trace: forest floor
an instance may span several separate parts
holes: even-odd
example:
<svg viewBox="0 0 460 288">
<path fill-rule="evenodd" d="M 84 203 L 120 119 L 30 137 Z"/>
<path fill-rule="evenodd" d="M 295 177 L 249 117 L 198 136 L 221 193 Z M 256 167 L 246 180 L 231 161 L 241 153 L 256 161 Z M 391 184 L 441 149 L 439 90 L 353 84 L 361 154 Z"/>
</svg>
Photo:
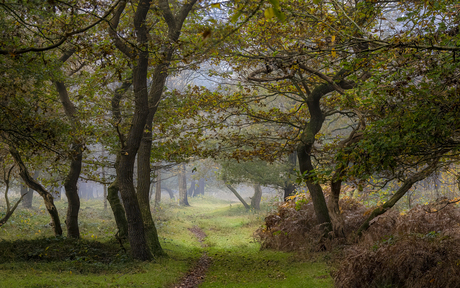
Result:
<svg viewBox="0 0 460 288">
<path fill-rule="evenodd" d="M 0 287 L 198 287 L 253 287 L 333 287 L 333 283 L 327 263 L 330 255 L 326 253 L 311 254 L 307 253 L 289 253 L 267 250 L 260 250 L 260 245 L 253 237 L 254 231 L 260 227 L 266 214 L 272 207 L 265 203 L 261 212 L 247 211 L 239 204 L 208 197 L 190 198 L 191 207 L 179 207 L 173 202 L 165 202 L 154 213 L 161 243 L 169 257 L 150 262 L 142 262 L 132 261 L 129 256 L 129 245 L 125 244 L 128 253 L 113 239 L 116 230 L 111 210 L 104 210 L 101 200 L 82 201 L 80 221 L 81 240 L 74 240 L 63 237 L 54 238 L 43 204 L 37 198 L 33 209 L 17 210 L 8 223 L 0 228 Z M 65 216 L 66 202 L 57 202 L 62 221 Z M 0 202 L 0 214 L 4 210 Z"/>
</svg>

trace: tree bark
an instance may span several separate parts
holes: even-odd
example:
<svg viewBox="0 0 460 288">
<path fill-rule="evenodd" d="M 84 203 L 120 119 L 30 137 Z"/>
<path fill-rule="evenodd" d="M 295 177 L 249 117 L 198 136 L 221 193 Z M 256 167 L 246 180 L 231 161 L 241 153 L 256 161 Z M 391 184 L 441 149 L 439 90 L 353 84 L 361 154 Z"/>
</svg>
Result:
<svg viewBox="0 0 460 288">
<path fill-rule="evenodd" d="M 116 178 L 108 188 L 108 192 L 107 199 L 110 205 L 113 212 L 116 223 L 118 230 L 118 237 L 122 239 L 128 239 L 128 223 L 126 217 L 125 211 L 120 201 L 118 194 L 119 190 L 118 183 L 118 178 Z"/>
<path fill-rule="evenodd" d="M 424 179 L 434 172 L 437 167 L 438 159 L 432 163 L 428 166 L 419 172 L 414 174 L 406 179 L 403 184 L 387 202 L 372 211 L 368 218 L 364 222 L 360 227 L 356 233 L 359 236 L 370 227 L 370 222 L 376 217 L 383 214 L 394 206 L 406 193 L 415 183 L 419 181 Z"/>
<path fill-rule="evenodd" d="M 179 169 L 178 179 L 179 185 L 179 204 L 182 206 L 190 206 L 188 202 L 186 184 L 186 178 L 185 163 L 182 163 Z"/>
<path fill-rule="evenodd" d="M 156 172 L 156 176 L 155 191 L 155 206 L 157 206 L 160 204 L 161 200 L 161 171 L 159 168 Z"/>
<path fill-rule="evenodd" d="M 250 209 L 250 207 L 246 202 L 239 194 L 230 184 L 226 184 L 227 188 L 237 197 L 244 206 L 246 209 Z"/>
<path fill-rule="evenodd" d="M 255 209 L 256 210 L 260 210 L 260 205 L 262 194 L 262 192 L 260 184 L 255 184 L 253 185 L 254 189 L 254 194 L 251 200 L 251 207 Z"/>
<path fill-rule="evenodd" d="M 28 187 L 36 191 L 44 200 L 45 206 L 47 210 L 50 215 L 53 228 L 55 236 L 62 236 L 62 230 L 58 212 L 57 208 L 55 207 L 53 198 L 51 194 L 47 190 L 31 177 L 17 150 L 13 146 L 9 145 L 9 149 L 10 153 L 18 166 L 20 170 L 20 175 L 21 177 Z"/>
<path fill-rule="evenodd" d="M 159 241 L 157 231 L 152 216 L 150 208 L 150 171 L 151 173 L 150 164 L 150 158 L 152 142 L 152 122 L 154 113 L 150 111 L 144 130 L 144 134 L 138 152 L 138 157 L 137 161 L 138 165 L 137 195 L 142 216 L 144 222 L 145 236 L 152 253 L 156 257 L 166 256 L 167 254 L 163 250 Z"/>
</svg>

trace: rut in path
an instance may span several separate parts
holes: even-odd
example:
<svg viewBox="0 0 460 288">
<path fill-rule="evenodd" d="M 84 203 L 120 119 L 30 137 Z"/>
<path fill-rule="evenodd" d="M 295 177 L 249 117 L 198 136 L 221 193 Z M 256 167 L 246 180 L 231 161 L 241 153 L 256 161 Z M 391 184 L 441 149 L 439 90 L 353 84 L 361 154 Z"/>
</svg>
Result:
<svg viewBox="0 0 460 288">
<path fill-rule="evenodd" d="M 175 286 L 175 288 L 195 288 L 199 286 L 204 280 L 206 273 L 211 262 L 211 258 L 204 252 L 195 267 L 190 271 L 186 275 L 179 285 Z M 203 244 L 203 240 L 205 239 L 206 235 L 198 226 L 194 226 L 194 227 L 187 229 L 191 232 L 196 236 L 202 247 L 207 246 Z"/>
</svg>

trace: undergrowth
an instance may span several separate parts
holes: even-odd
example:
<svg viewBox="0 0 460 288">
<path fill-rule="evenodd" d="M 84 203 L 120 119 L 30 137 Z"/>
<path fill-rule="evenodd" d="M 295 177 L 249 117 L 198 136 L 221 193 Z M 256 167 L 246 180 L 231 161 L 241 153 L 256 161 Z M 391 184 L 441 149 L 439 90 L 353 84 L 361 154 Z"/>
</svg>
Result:
<svg viewBox="0 0 460 288">
<path fill-rule="evenodd" d="M 338 267 L 334 273 L 336 287 L 460 287 L 460 208 L 450 205 L 448 200 L 442 199 L 429 205 L 418 205 L 405 213 L 401 213 L 393 209 L 373 220 L 369 229 L 359 239 L 354 233 L 372 209 L 368 209 L 352 198 L 344 197 L 340 202 L 343 221 L 343 236 L 323 239 L 320 244 L 330 250 L 340 250 L 340 253 L 330 254 L 335 257 L 333 266 Z M 266 217 L 264 225 L 255 233 L 263 248 L 290 251 L 303 251 L 310 252 L 318 250 L 321 236 L 311 201 L 303 195 L 297 195 L 279 206 L 276 212 Z"/>
</svg>

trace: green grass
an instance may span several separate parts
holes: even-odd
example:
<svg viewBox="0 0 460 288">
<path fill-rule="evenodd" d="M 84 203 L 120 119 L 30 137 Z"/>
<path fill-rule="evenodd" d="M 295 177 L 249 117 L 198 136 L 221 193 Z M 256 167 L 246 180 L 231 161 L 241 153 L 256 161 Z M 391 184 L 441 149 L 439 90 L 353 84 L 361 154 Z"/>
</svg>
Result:
<svg viewBox="0 0 460 288">
<path fill-rule="evenodd" d="M 254 232 L 263 222 L 265 212 L 272 208 L 264 204 L 262 212 L 246 211 L 241 205 L 207 197 L 190 199 L 191 207 L 178 207 L 174 202 L 164 203 L 155 213 L 156 222 L 162 246 L 170 257 L 150 263 L 133 261 L 123 250 L 113 236 L 116 230 L 111 211 L 103 211 L 102 200 L 83 201 L 80 217 L 81 240 L 76 240 L 53 237 L 51 228 L 46 225 L 49 221 L 49 217 L 37 198 L 33 210 L 18 210 L 6 225 L 0 228 L 0 287 L 173 287 L 193 266 L 204 251 L 213 259 L 204 283 L 199 287 L 334 287 L 327 266 L 323 260 L 312 261 L 295 253 L 287 253 L 275 251 L 260 251 L 260 244 L 255 241 L 252 236 Z M 207 235 L 204 248 L 187 229 L 196 225 L 203 229 Z M 56 203 L 63 221 L 65 214 L 65 205 L 62 201 Z M 129 245 L 125 244 L 125 248 L 129 250 Z"/>
</svg>

